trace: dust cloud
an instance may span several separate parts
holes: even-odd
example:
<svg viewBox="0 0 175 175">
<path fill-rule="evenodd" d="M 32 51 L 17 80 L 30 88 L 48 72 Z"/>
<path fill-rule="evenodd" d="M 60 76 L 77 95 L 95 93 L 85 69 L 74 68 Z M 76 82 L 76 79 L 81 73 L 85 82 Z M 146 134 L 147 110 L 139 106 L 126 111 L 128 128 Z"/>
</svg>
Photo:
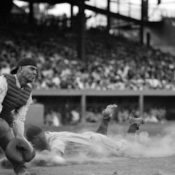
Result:
<svg viewBox="0 0 175 175">
<path fill-rule="evenodd" d="M 66 145 L 64 155 L 50 153 L 44 154 L 46 153 L 38 153 L 34 161 L 35 164 L 40 165 L 48 166 L 59 165 L 76 164 L 80 164 L 92 162 L 110 162 L 118 157 L 133 157 L 137 158 L 141 157 L 152 158 L 172 156 L 175 155 L 175 127 L 174 126 L 167 128 L 160 134 L 155 135 L 151 136 L 146 132 L 140 132 L 139 134 L 131 135 L 126 134 L 120 135 L 112 135 L 106 136 L 99 134 L 91 132 L 87 132 L 86 135 L 90 133 L 89 142 L 88 144 L 80 144 L 75 141 L 74 143 L 72 137 L 70 142 L 65 142 Z"/>
</svg>

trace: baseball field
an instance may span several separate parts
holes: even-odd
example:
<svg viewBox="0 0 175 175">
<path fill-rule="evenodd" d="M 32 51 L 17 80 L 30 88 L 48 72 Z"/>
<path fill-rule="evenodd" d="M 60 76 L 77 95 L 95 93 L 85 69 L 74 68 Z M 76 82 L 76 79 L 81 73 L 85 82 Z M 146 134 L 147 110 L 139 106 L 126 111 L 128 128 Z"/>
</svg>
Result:
<svg viewBox="0 0 175 175">
<path fill-rule="evenodd" d="M 41 166 L 29 165 L 29 169 L 39 175 L 174 175 L 175 173 L 175 122 L 166 122 L 162 124 L 146 124 L 141 127 L 141 132 L 145 133 L 147 134 L 143 134 L 143 138 L 139 140 L 130 142 L 132 149 L 126 150 L 128 154 L 114 157 L 94 157 L 92 158 L 80 156 L 75 156 L 66 164 L 54 166 Z M 71 131 L 75 132 L 85 130 L 89 130 L 93 131 L 99 124 L 85 124 L 87 125 L 70 126 L 58 128 L 44 128 L 51 130 Z M 114 123 L 109 126 L 109 130 L 108 135 L 116 135 L 121 134 L 121 136 L 124 136 L 128 126 L 127 124 L 120 125 Z M 10 169 L 6 169 L 0 168 L 0 175 L 13 175 L 13 171 Z"/>
</svg>

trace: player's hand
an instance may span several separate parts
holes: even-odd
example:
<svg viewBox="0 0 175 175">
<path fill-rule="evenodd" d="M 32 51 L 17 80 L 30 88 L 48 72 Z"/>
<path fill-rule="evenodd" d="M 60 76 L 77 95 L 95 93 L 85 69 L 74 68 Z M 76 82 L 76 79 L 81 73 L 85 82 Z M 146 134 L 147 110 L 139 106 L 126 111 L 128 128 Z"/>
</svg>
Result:
<svg viewBox="0 0 175 175">
<path fill-rule="evenodd" d="M 102 113 L 103 115 L 103 119 L 111 119 L 113 116 L 117 108 L 117 105 L 116 104 L 112 104 L 110 105 L 109 105 L 104 109 Z"/>
</svg>

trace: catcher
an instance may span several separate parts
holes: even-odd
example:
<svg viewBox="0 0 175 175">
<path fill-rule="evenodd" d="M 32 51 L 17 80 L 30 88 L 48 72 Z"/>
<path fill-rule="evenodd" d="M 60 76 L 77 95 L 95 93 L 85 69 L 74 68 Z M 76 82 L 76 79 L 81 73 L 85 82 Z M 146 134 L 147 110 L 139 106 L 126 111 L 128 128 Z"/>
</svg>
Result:
<svg viewBox="0 0 175 175">
<path fill-rule="evenodd" d="M 32 101 L 31 93 L 32 91 L 31 85 L 35 79 L 37 75 L 37 66 L 35 61 L 31 59 L 23 59 L 18 62 L 16 67 L 12 70 L 11 74 L 5 74 L 0 76 L 0 147 L 4 152 L 7 158 L 11 163 L 13 167 L 14 171 L 16 175 L 31 175 L 31 173 L 27 171 L 25 163 L 30 161 L 34 158 L 35 154 L 33 147 L 27 140 L 24 135 L 25 117 L 27 113 L 29 107 Z"/>
</svg>

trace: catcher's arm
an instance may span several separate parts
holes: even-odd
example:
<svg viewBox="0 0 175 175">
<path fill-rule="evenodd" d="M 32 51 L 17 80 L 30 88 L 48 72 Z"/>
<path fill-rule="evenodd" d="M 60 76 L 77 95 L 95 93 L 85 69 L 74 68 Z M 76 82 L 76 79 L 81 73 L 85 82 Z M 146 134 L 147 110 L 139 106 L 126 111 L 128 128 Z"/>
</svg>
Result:
<svg viewBox="0 0 175 175">
<path fill-rule="evenodd" d="M 30 106 L 32 102 L 32 99 L 31 94 L 26 104 L 19 109 L 15 111 L 14 110 L 14 114 L 13 119 L 14 117 L 13 124 L 13 130 L 15 137 L 20 138 L 24 138 L 25 124 L 25 118 L 29 109 Z"/>
</svg>

